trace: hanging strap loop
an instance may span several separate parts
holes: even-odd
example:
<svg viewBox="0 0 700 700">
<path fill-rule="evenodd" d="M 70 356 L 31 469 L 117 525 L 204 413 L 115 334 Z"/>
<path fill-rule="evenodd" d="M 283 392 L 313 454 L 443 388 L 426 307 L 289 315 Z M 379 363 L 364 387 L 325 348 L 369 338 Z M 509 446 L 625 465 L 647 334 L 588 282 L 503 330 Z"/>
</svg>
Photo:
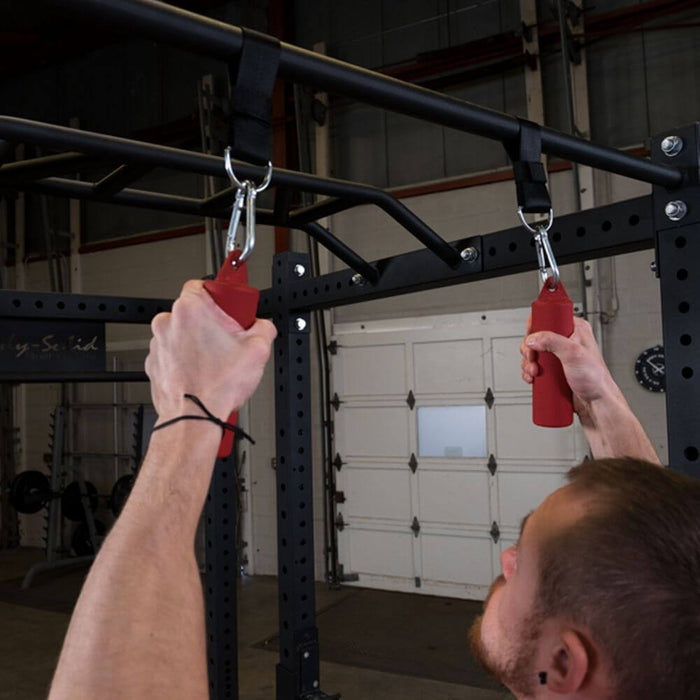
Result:
<svg viewBox="0 0 700 700">
<path fill-rule="evenodd" d="M 229 140 L 234 157 L 258 165 L 266 165 L 271 159 L 271 113 L 272 95 L 280 59 L 280 42 L 273 37 L 248 29 L 244 28 L 241 54 L 237 62 L 229 66 L 229 71 L 231 86 L 231 114 Z"/>
<path fill-rule="evenodd" d="M 546 213 L 551 210 L 551 201 L 547 186 L 546 170 L 541 160 L 541 127 L 535 123 L 524 119 L 518 119 L 520 127 L 518 135 L 515 139 L 503 143 L 507 153 L 512 162 L 516 186 L 516 192 L 519 209 L 526 213 Z"/>
</svg>

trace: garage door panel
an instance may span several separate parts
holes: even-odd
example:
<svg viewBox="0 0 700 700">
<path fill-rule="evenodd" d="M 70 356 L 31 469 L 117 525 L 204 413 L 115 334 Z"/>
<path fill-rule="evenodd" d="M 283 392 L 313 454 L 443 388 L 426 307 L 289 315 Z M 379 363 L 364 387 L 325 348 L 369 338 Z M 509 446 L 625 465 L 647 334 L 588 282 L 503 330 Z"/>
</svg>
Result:
<svg viewBox="0 0 700 700">
<path fill-rule="evenodd" d="M 366 530 L 347 528 L 343 534 L 348 540 L 348 547 L 352 572 L 361 574 L 371 574 L 409 578 L 414 578 L 413 551 L 413 535 L 410 531 L 406 534 L 402 533 L 373 530 Z"/>
<path fill-rule="evenodd" d="M 526 459 L 555 459 L 566 461 L 575 459 L 576 455 L 575 429 L 573 425 L 567 428 L 552 429 L 537 426 L 532 423 L 532 404 L 499 405 L 497 401 L 493 408 L 495 418 L 496 436 L 496 453 L 499 458 Z"/>
<path fill-rule="evenodd" d="M 521 358 L 519 349 L 523 334 L 517 336 L 496 338 L 492 338 L 492 357 L 494 384 L 494 391 L 530 391 L 529 387 L 525 384 L 521 377 L 520 362 Z"/>
<path fill-rule="evenodd" d="M 342 483 L 339 479 L 339 488 L 344 492 L 346 501 L 343 507 L 348 519 L 361 518 L 396 519 L 408 524 L 411 520 L 410 471 L 406 464 L 402 469 L 388 469 L 375 466 L 368 468 L 351 468 L 346 465 L 342 470 Z"/>
<path fill-rule="evenodd" d="M 335 390 L 344 398 L 351 396 L 372 395 L 382 396 L 391 395 L 405 396 L 408 391 L 406 379 L 404 344 L 394 345 L 372 345 L 361 347 L 350 346 L 341 348 L 334 366 Z"/>
<path fill-rule="evenodd" d="M 421 523 L 429 522 L 460 525 L 490 525 L 489 500 L 489 479 L 486 473 L 471 472 L 422 470 L 418 470 Z"/>
<path fill-rule="evenodd" d="M 560 473 L 529 471 L 510 472 L 498 471 L 498 488 L 501 518 L 502 526 L 519 527 L 523 517 L 532 510 L 536 509 L 548 495 L 562 486 L 566 483 L 565 470 Z"/>
<path fill-rule="evenodd" d="M 529 388 L 521 380 L 519 350 L 527 309 L 450 316 L 373 320 L 338 328 L 339 352 L 333 359 L 334 387 L 343 402 L 334 414 L 336 450 L 344 464 L 335 479 L 346 500 L 336 508 L 343 517 L 344 529 L 338 531 L 339 560 L 346 572 L 359 574 L 357 585 L 428 594 L 483 599 L 500 568 L 499 554 L 516 541 L 521 519 L 564 481 L 563 473 L 582 456 L 581 427 L 554 430 L 533 426 Z M 489 386 L 496 401 L 490 409 L 484 399 Z M 411 453 L 416 454 L 417 468 L 413 473 L 409 466 Z M 417 401 L 412 411 L 407 404 L 409 390 Z"/>
<path fill-rule="evenodd" d="M 337 443 L 340 454 L 345 458 L 350 456 L 365 457 L 409 456 L 409 438 L 408 407 L 342 406 L 336 417 L 337 433 L 338 438 Z"/>
<path fill-rule="evenodd" d="M 421 533 L 423 580 L 428 581 L 443 582 L 487 586 L 493 581 L 493 543 L 488 537 L 453 536 Z"/>
<path fill-rule="evenodd" d="M 479 340 L 466 340 L 420 343 L 414 344 L 413 350 L 415 381 L 415 391 L 419 394 L 450 394 L 484 391 L 483 342 Z"/>
</svg>

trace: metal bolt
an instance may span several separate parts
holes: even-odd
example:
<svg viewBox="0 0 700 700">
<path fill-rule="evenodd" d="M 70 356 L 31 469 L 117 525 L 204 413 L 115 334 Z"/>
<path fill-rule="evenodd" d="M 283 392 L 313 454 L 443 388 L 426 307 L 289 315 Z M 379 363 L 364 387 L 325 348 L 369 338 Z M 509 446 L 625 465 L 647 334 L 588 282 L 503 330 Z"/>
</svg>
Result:
<svg viewBox="0 0 700 700">
<path fill-rule="evenodd" d="M 468 263 L 476 261 L 479 257 L 479 253 L 478 249 L 472 246 L 469 246 L 461 251 L 460 255 L 464 261 Z"/>
<path fill-rule="evenodd" d="M 652 261 L 650 264 L 650 268 L 651 272 L 656 273 L 658 268 L 657 266 L 657 262 L 656 261 Z"/>
<path fill-rule="evenodd" d="M 661 145 L 662 152 L 669 157 L 674 157 L 680 153 L 684 147 L 684 143 L 682 138 L 676 135 L 671 135 L 663 139 Z"/>
<path fill-rule="evenodd" d="M 688 211 L 686 203 L 681 200 L 674 200 L 668 202 L 665 207 L 665 215 L 672 221 L 679 221 L 685 217 Z"/>
<path fill-rule="evenodd" d="M 298 317 L 295 321 L 296 330 L 301 331 L 305 330 L 307 324 L 306 320 L 300 317 Z"/>
<path fill-rule="evenodd" d="M 356 273 L 351 279 L 351 283 L 356 286 L 363 286 L 366 282 L 365 278 L 359 273 Z"/>
<path fill-rule="evenodd" d="M 306 650 L 303 654 L 303 658 L 306 659 L 308 659 L 310 657 L 310 653 L 307 651 Z"/>
<path fill-rule="evenodd" d="M 298 277 L 303 277 L 306 271 L 304 266 L 300 264 L 296 264 L 294 267 L 294 272 L 297 276 Z"/>
</svg>

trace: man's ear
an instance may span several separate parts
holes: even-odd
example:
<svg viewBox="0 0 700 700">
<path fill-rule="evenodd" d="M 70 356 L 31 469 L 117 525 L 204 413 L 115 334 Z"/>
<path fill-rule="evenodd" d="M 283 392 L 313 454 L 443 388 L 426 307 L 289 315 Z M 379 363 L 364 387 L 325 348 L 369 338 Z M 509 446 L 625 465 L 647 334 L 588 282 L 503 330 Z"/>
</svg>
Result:
<svg viewBox="0 0 700 700">
<path fill-rule="evenodd" d="M 566 694 L 572 694 L 580 690 L 592 666 L 592 659 L 586 642 L 580 633 L 569 628 L 560 633 L 559 641 L 553 650 L 547 671 L 547 685 L 549 690 L 555 693 Z"/>
</svg>

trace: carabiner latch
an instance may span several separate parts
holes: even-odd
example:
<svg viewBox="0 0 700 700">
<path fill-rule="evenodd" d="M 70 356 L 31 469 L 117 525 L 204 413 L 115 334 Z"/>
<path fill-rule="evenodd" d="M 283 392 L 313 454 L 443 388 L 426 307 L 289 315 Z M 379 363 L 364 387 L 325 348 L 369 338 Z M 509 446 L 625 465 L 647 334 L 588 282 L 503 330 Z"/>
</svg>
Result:
<svg viewBox="0 0 700 700">
<path fill-rule="evenodd" d="M 542 226 L 534 235 L 535 244 L 538 260 L 540 277 L 543 285 L 550 281 L 548 288 L 551 291 L 555 291 L 559 285 L 560 279 L 559 269 L 554 256 L 549 239 L 546 227 Z"/>
<path fill-rule="evenodd" d="M 256 199 L 258 193 L 266 189 L 270 184 L 272 176 L 272 164 L 268 161 L 267 172 L 261 184 L 257 185 L 250 180 L 241 181 L 236 177 L 231 160 L 231 151 L 230 147 L 225 150 L 225 168 L 231 182 L 237 189 L 233 205 L 232 212 L 227 234 L 226 247 L 227 255 L 237 247 L 236 240 L 243 210 L 246 214 L 245 237 L 242 253 L 234 263 L 240 265 L 248 258 L 254 248 L 255 243 Z"/>
<path fill-rule="evenodd" d="M 549 240 L 548 233 L 552 226 L 553 222 L 553 210 L 550 208 L 547 220 L 533 225 L 529 224 L 525 219 L 522 207 L 518 207 L 518 215 L 522 224 L 529 232 L 533 234 L 538 261 L 540 277 L 543 285 L 550 281 L 548 288 L 552 292 L 558 287 L 560 280 L 560 272 Z"/>
</svg>

